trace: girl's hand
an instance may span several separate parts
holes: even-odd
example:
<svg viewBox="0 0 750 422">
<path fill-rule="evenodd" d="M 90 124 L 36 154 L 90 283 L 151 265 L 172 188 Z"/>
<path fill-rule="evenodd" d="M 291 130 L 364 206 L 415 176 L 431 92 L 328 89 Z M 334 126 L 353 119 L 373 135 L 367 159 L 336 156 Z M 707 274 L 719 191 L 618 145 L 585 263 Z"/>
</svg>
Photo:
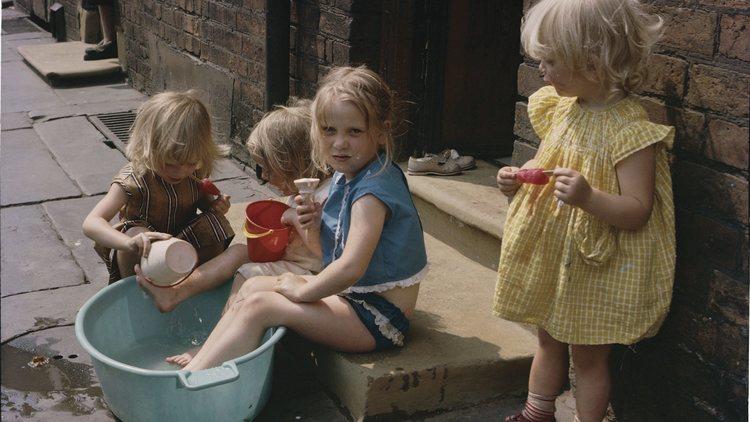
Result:
<svg viewBox="0 0 750 422">
<path fill-rule="evenodd" d="M 136 252 L 143 257 L 148 257 L 150 250 L 152 241 L 165 240 L 172 237 L 169 233 L 151 232 L 143 232 L 131 238 L 130 239 L 127 244 L 128 250 L 132 252 Z"/>
<path fill-rule="evenodd" d="M 513 196 L 517 191 L 520 188 L 521 184 L 516 178 L 515 173 L 520 169 L 517 167 L 507 166 L 501 168 L 498 172 L 496 177 L 496 181 L 498 186 L 500 190 L 506 197 Z"/>
<path fill-rule="evenodd" d="M 553 173 L 556 179 L 554 195 L 560 200 L 567 204 L 580 207 L 584 207 L 588 203 L 591 198 L 593 190 L 585 178 L 577 171 L 567 168 L 556 168 Z"/>
<path fill-rule="evenodd" d="M 292 273 L 286 273 L 277 277 L 276 282 L 274 287 L 274 291 L 281 294 L 293 302 L 302 302 L 304 301 L 301 295 L 302 288 L 307 284 L 307 280 L 300 276 Z"/>
<path fill-rule="evenodd" d="M 211 208 L 215 211 L 222 214 L 226 214 L 230 207 L 230 200 L 231 196 L 222 194 L 215 200 L 211 203 Z"/>
<path fill-rule="evenodd" d="M 316 229 L 320 226 L 322 215 L 322 204 L 315 202 L 306 202 L 304 197 L 298 194 L 294 199 L 297 204 L 296 210 L 301 229 Z"/>
</svg>

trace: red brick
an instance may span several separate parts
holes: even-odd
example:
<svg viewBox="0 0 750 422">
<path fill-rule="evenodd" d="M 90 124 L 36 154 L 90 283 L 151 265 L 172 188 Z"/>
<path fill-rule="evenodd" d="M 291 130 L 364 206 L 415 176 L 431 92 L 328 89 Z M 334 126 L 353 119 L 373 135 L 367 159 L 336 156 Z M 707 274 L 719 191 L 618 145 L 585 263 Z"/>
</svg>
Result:
<svg viewBox="0 0 750 422">
<path fill-rule="evenodd" d="M 660 15 L 665 19 L 665 29 L 664 36 L 660 43 L 665 46 L 698 53 L 708 56 L 713 55 L 714 36 L 716 29 L 716 13 L 698 10 L 665 6 L 660 7 L 650 6 L 651 11 Z"/>
<path fill-rule="evenodd" d="M 741 281 L 737 280 L 718 270 L 714 270 L 710 285 L 708 300 L 708 308 L 721 315 L 729 321 L 733 323 L 747 326 L 748 322 L 748 288 L 746 284 Z"/>
<path fill-rule="evenodd" d="M 265 13 L 266 1 L 267 0 L 244 0 L 242 8 L 243 7 L 244 9 L 248 9 L 255 12 L 260 12 Z"/>
<path fill-rule="evenodd" d="M 748 100 L 748 92 L 750 88 L 750 75 L 705 65 L 694 65 L 691 70 L 688 92 L 686 98 L 689 103 L 695 106 L 710 109 L 717 112 L 742 117 L 748 117 L 748 108 L 750 104 Z"/>
<path fill-rule="evenodd" d="M 265 42 L 262 42 L 253 37 L 245 36 L 242 39 L 242 54 L 245 59 L 250 59 L 258 61 L 265 61 Z"/>
<path fill-rule="evenodd" d="M 340 15 L 325 11 L 321 11 L 319 21 L 319 30 L 323 33 L 330 34 L 338 38 L 345 40 L 349 38 L 351 31 L 352 18 L 348 16 Z"/>
<path fill-rule="evenodd" d="M 639 91 L 675 98 L 682 98 L 684 94 L 684 84 L 688 63 L 681 59 L 659 54 L 654 54 L 651 59 L 648 67 L 649 71 L 642 87 Z"/>
<path fill-rule="evenodd" d="M 538 149 L 534 146 L 517 140 L 514 143 L 514 147 L 511 161 L 513 166 L 520 167 L 528 161 L 534 158 Z"/>
<path fill-rule="evenodd" d="M 721 28 L 719 48 L 719 53 L 727 57 L 739 59 L 745 61 L 750 61 L 750 16 L 744 15 L 723 15 L 721 19 Z"/>
<path fill-rule="evenodd" d="M 527 112 L 527 103 L 523 102 L 516 102 L 515 107 L 514 134 L 538 146 L 540 142 L 540 140 L 534 130 L 529 120 Z"/>
<path fill-rule="evenodd" d="M 519 66 L 518 71 L 517 80 L 518 94 L 522 96 L 528 97 L 540 88 L 546 85 L 546 84 L 543 80 L 540 72 L 536 66 L 527 63 L 523 63 Z"/>
<path fill-rule="evenodd" d="M 258 16 L 252 13 L 243 12 L 237 12 L 237 30 L 256 36 L 265 37 L 265 19 Z"/>
<path fill-rule="evenodd" d="M 746 9 L 750 8 L 750 1 L 746 0 L 699 0 L 699 4 L 709 6 L 722 7 L 726 8 L 741 9 Z"/>
<path fill-rule="evenodd" d="M 316 55 L 319 59 L 324 60 L 326 59 L 326 38 L 322 36 L 318 35 L 316 38 L 316 43 L 315 47 Z"/>
<path fill-rule="evenodd" d="M 349 58 L 350 46 L 346 44 L 336 41 L 332 41 L 332 59 L 331 64 L 339 66 L 349 64 Z"/>
<path fill-rule="evenodd" d="M 742 127 L 726 121 L 714 119 L 710 121 L 708 126 L 709 132 L 709 140 L 706 146 L 705 155 L 709 158 L 743 170 L 748 170 L 748 162 L 750 138 L 750 132 L 747 127 Z"/>
<path fill-rule="evenodd" d="M 692 163 L 683 160 L 676 165 L 674 173 L 675 189 L 675 194 L 678 204 L 693 209 L 704 209 L 709 210 L 723 218 L 747 224 L 748 220 L 748 183 L 747 179 L 720 172 Z"/>
<path fill-rule="evenodd" d="M 703 148 L 705 136 L 705 116 L 701 113 L 695 111 L 667 106 L 663 101 L 657 99 L 646 97 L 640 97 L 641 104 L 647 112 L 651 121 L 661 124 L 674 126 L 676 131 L 675 148 L 700 154 Z"/>
</svg>

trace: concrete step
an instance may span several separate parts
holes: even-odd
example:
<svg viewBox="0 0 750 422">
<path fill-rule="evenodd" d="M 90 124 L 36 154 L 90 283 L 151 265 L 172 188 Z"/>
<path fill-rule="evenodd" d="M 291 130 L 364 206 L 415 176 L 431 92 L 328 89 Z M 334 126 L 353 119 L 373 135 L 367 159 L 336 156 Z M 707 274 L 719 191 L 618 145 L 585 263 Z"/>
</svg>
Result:
<svg viewBox="0 0 750 422">
<path fill-rule="evenodd" d="M 498 189 L 495 181 L 497 167 L 483 161 L 477 161 L 477 168 L 462 173 L 456 176 L 406 176 L 416 207 L 418 208 L 425 232 L 444 242 L 465 256 L 491 269 L 496 269 L 498 264 L 502 236 L 508 202 Z M 406 163 L 401 163 L 402 168 L 406 173 Z"/>
<path fill-rule="evenodd" d="M 426 233 L 425 238 L 431 267 L 428 277 L 421 285 L 419 298 L 406 345 L 403 349 L 381 353 L 359 354 L 337 353 L 290 336 L 290 349 L 312 366 L 320 380 L 350 413 L 354 420 L 379 419 L 388 415 L 404 415 L 462 407 L 523 390 L 527 386 L 528 373 L 536 344 L 535 336 L 522 326 L 493 317 L 492 310 L 495 271 L 461 255 L 443 242 Z"/>
</svg>

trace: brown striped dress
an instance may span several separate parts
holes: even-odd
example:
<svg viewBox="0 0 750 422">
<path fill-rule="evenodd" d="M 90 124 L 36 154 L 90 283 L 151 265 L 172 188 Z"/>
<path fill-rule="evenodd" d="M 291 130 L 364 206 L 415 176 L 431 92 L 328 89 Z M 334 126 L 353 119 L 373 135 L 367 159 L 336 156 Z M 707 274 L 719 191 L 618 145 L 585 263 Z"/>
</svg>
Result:
<svg viewBox="0 0 750 422">
<path fill-rule="evenodd" d="M 119 213 L 119 221 L 114 227 L 119 231 L 124 232 L 130 228 L 137 226 L 146 227 L 150 230 L 169 234 L 189 242 L 200 252 L 201 248 L 222 244 L 224 250 L 228 246 L 234 234 L 229 222 L 223 214 L 214 212 L 210 207 L 210 198 L 199 190 L 198 182 L 188 178 L 176 184 L 168 183 L 155 173 L 148 170 L 143 176 L 136 176 L 130 163 L 127 163 L 114 178 L 112 182 L 122 187 L 127 196 L 127 201 Z M 95 249 L 107 265 L 111 283 L 121 279 L 116 261 L 116 254 L 110 249 L 95 244 Z"/>
</svg>

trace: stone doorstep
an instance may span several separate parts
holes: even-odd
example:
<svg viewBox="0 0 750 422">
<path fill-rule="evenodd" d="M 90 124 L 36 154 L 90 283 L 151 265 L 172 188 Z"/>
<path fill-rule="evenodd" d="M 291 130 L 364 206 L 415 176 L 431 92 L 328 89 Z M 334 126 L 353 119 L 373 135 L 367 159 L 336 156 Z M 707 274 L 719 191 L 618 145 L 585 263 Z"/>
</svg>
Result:
<svg viewBox="0 0 750 422">
<path fill-rule="evenodd" d="M 456 176 L 407 176 L 408 183 L 426 232 L 449 245 L 465 256 L 491 269 L 496 269 L 498 264 L 502 235 L 508 203 L 506 199 L 496 187 L 495 179 L 497 171 L 496 167 L 484 161 L 477 161 L 477 168 L 462 173 Z M 406 172 L 406 163 L 401 163 L 402 169 Z"/>
<path fill-rule="evenodd" d="M 520 325 L 493 317 L 492 312 L 495 272 L 457 253 L 453 249 L 428 234 L 425 236 L 431 268 L 426 280 L 421 283 L 420 295 L 406 345 L 402 350 L 365 354 L 348 354 L 335 352 L 312 344 L 294 336 L 290 336 L 288 349 L 312 366 L 319 379 L 350 413 L 355 421 L 396 414 L 405 415 L 464 407 L 508 394 L 518 393 L 526 388 L 530 366 L 536 346 L 536 337 Z"/>
<path fill-rule="evenodd" d="M 409 183 L 423 219 L 430 271 L 420 288 L 420 294 L 406 346 L 402 350 L 367 354 L 349 354 L 333 352 L 290 334 L 285 341 L 300 360 L 310 365 L 324 385 L 350 413 L 355 420 L 395 414 L 404 415 L 463 407 L 507 394 L 516 393 L 526 388 L 530 365 L 536 346 L 536 336 L 520 325 L 493 317 L 492 312 L 496 271 L 453 249 L 454 240 L 466 234 L 467 229 L 475 229 L 473 235 L 483 235 L 486 243 L 480 246 L 475 236 L 464 243 L 476 249 L 488 247 L 499 250 L 499 237 L 491 236 L 483 230 L 501 230 L 505 208 L 493 204 L 506 202 L 492 185 L 473 185 L 471 181 L 487 178 L 494 182 L 494 166 L 479 162 L 479 168 L 457 178 L 409 177 Z M 430 233 L 430 221 L 420 204 L 447 209 L 461 208 L 465 214 L 454 220 L 452 229 L 457 236 L 451 240 L 450 246 Z M 236 233 L 241 233 L 246 203 L 232 205 L 227 215 Z M 244 236 L 236 236 L 234 243 L 242 243 Z M 448 198 L 445 192 L 455 195 L 460 199 Z M 490 219 L 491 212 L 501 215 Z M 427 203 L 423 197 L 434 200 Z"/>
</svg>

